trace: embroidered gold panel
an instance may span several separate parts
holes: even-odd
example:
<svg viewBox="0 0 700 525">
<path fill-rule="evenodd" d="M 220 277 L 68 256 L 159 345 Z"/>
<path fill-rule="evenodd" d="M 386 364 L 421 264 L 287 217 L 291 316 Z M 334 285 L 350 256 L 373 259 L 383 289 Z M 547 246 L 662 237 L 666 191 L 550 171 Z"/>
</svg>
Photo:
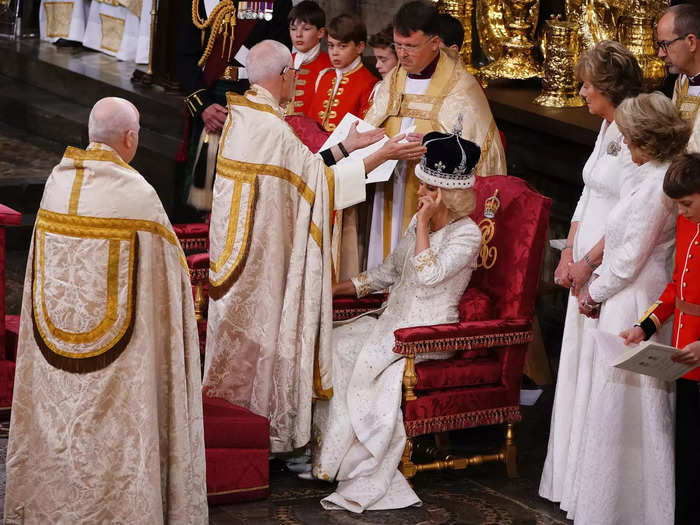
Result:
<svg viewBox="0 0 700 525">
<path fill-rule="evenodd" d="M 102 35 L 100 47 L 103 49 L 117 53 L 121 47 L 125 24 L 125 19 L 112 16 L 100 13 L 101 25 L 101 33 Z"/>
<path fill-rule="evenodd" d="M 74 2 L 45 2 L 44 5 L 47 23 L 46 28 L 46 36 L 52 38 L 67 38 L 70 34 L 70 28 L 74 6 Z"/>
<path fill-rule="evenodd" d="M 130 11 L 136 16 L 140 18 L 142 9 L 142 0 L 95 0 L 101 3 L 118 7 L 122 6 L 126 8 Z"/>
</svg>

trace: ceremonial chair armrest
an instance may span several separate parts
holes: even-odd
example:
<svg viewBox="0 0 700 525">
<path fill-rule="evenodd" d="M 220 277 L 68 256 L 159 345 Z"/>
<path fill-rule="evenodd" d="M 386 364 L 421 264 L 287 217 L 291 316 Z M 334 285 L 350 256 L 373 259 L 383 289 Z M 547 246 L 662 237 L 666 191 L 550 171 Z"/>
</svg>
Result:
<svg viewBox="0 0 700 525">
<path fill-rule="evenodd" d="M 0 226 L 15 226 L 21 224 L 21 213 L 1 204 L 0 205 Z"/>
<path fill-rule="evenodd" d="M 199 252 L 208 251 L 209 233 L 209 223 L 186 223 L 184 224 L 177 224 L 173 225 L 173 230 L 180 242 L 183 251 L 187 254 L 194 252 Z"/>
<path fill-rule="evenodd" d="M 511 319 L 497 319 L 481 321 L 463 321 L 455 323 L 413 327 L 399 329 L 394 331 L 395 343 L 393 352 L 408 356 L 413 356 L 424 353 L 477 350 L 529 343 L 533 337 L 530 320 L 525 318 L 513 318 Z"/>
<path fill-rule="evenodd" d="M 193 286 L 202 285 L 206 285 L 208 281 L 209 261 L 209 257 L 208 253 L 199 253 L 195 254 L 189 255 L 186 258 L 190 274 L 190 279 Z"/>
<path fill-rule="evenodd" d="M 359 299 L 353 295 L 341 295 L 333 297 L 333 321 L 340 321 L 350 319 L 369 311 L 375 310 L 381 307 L 386 300 L 388 294 L 370 294 Z"/>
</svg>

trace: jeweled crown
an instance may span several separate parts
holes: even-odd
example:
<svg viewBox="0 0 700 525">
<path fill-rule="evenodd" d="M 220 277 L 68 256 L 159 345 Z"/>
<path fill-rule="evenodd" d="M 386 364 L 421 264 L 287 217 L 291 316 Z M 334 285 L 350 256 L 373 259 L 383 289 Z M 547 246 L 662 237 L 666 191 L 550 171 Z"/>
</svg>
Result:
<svg viewBox="0 0 700 525">
<path fill-rule="evenodd" d="M 484 211 L 484 217 L 491 219 L 493 219 L 500 207 L 500 201 L 498 198 L 498 189 L 496 189 L 493 195 L 485 200 Z"/>
</svg>

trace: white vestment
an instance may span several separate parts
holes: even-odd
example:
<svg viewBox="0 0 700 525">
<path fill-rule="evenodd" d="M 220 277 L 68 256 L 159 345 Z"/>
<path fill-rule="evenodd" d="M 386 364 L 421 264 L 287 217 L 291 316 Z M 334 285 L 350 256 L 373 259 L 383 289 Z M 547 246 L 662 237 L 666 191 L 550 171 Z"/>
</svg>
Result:
<svg viewBox="0 0 700 525">
<path fill-rule="evenodd" d="M 270 419 L 271 452 L 286 452 L 306 445 L 310 439 L 312 398 L 332 396 L 331 330 L 332 319 L 330 222 L 333 208 L 340 209 L 363 201 L 365 197 L 364 162 L 355 160 L 330 169 L 299 140 L 283 118 L 284 112 L 268 91 L 256 85 L 243 97 L 228 93 L 228 116 L 220 143 L 210 230 L 210 295 L 204 379 L 204 390 L 208 395 L 220 397 Z"/>
<path fill-rule="evenodd" d="M 568 508 L 577 460 L 583 423 L 589 400 L 593 369 L 593 358 L 590 343 L 583 343 L 590 337 L 590 332 L 599 322 L 579 314 L 577 297 L 569 295 L 554 399 L 547 455 L 543 470 L 539 491 L 540 496 L 559 503 L 564 510 Z M 575 261 L 581 260 L 603 236 L 608 214 L 618 201 L 623 182 L 638 169 L 631 159 L 630 153 L 616 124 L 603 121 L 594 149 L 583 169 L 584 188 L 571 221 L 578 224 L 573 247 L 573 257 Z"/>
<path fill-rule="evenodd" d="M 120 60 L 134 61 L 141 64 L 147 64 L 149 60 L 151 21 L 151 9 L 153 0 L 92 0 L 86 25 L 83 45 L 115 57 Z"/>
<path fill-rule="evenodd" d="M 386 307 L 378 318 L 366 315 L 333 329 L 333 361 L 334 395 L 330 401 L 317 400 L 314 417 L 313 475 L 319 479 L 339 481 L 336 491 L 321 502 L 326 509 L 343 508 L 354 512 L 398 508 L 420 503 L 418 498 L 397 468 L 405 446 L 406 438 L 401 408 L 402 382 L 405 360 L 401 355 L 393 352 L 395 329 L 455 322 L 459 320 L 458 305 L 471 277 L 481 245 L 481 231 L 467 216 L 430 234 L 430 247 L 415 256 L 415 218 L 410 224 L 406 234 L 395 251 L 379 266 L 357 276 L 353 281 L 358 297 L 392 286 Z M 444 359 L 452 356 L 451 352 L 420 355 L 417 359 Z"/>
<path fill-rule="evenodd" d="M 94 143 L 85 151 L 70 147 L 48 179 L 36 221 L 25 277 L 7 463 L 5 524 L 72 524 L 119 523 L 146 524 L 208 524 L 199 348 L 190 281 L 182 250 L 154 189 L 107 145 Z"/>
<path fill-rule="evenodd" d="M 687 76 L 683 74 L 678 76 L 674 85 L 673 100 L 682 118 L 690 123 L 692 127 L 692 133 L 689 141 L 687 151 L 693 153 L 700 153 L 700 119 L 698 115 L 700 112 L 700 86 L 690 86 Z"/>
<path fill-rule="evenodd" d="M 581 429 L 580 446 L 571 497 L 565 510 L 577 524 L 654 525 L 672 525 L 674 521 L 675 486 L 674 476 L 675 383 L 610 367 L 609 357 L 593 339 L 586 338 L 584 351 L 592 353 L 593 371 L 588 405 Z M 663 180 L 669 164 L 650 161 L 637 169 L 635 178 L 628 178 L 622 188 L 619 202 L 609 213 L 605 230 L 605 249 L 602 264 L 595 272 L 599 277 L 591 282 L 589 290 L 593 300 L 602 303 L 597 329 L 616 335 L 632 326 L 658 298 L 671 278 L 672 256 L 675 243 L 676 206 L 663 192 Z M 667 324 L 651 338 L 665 344 L 670 344 L 671 326 Z"/>
<path fill-rule="evenodd" d="M 86 22 L 89 8 L 89 0 L 69 0 L 65 1 L 41 0 L 39 15 L 40 38 L 50 42 L 54 42 L 60 38 L 80 42 L 84 39 Z"/>
</svg>

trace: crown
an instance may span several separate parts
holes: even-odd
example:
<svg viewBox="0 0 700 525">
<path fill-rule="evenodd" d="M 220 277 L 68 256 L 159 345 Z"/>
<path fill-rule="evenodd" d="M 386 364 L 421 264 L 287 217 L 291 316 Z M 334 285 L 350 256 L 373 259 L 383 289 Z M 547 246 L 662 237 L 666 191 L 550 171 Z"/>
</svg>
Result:
<svg viewBox="0 0 700 525">
<path fill-rule="evenodd" d="M 484 217 L 491 219 L 495 218 L 495 215 L 500 207 L 500 201 L 497 196 L 499 191 L 500 190 L 496 189 L 493 195 L 485 200 L 484 211 Z"/>
</svg>

